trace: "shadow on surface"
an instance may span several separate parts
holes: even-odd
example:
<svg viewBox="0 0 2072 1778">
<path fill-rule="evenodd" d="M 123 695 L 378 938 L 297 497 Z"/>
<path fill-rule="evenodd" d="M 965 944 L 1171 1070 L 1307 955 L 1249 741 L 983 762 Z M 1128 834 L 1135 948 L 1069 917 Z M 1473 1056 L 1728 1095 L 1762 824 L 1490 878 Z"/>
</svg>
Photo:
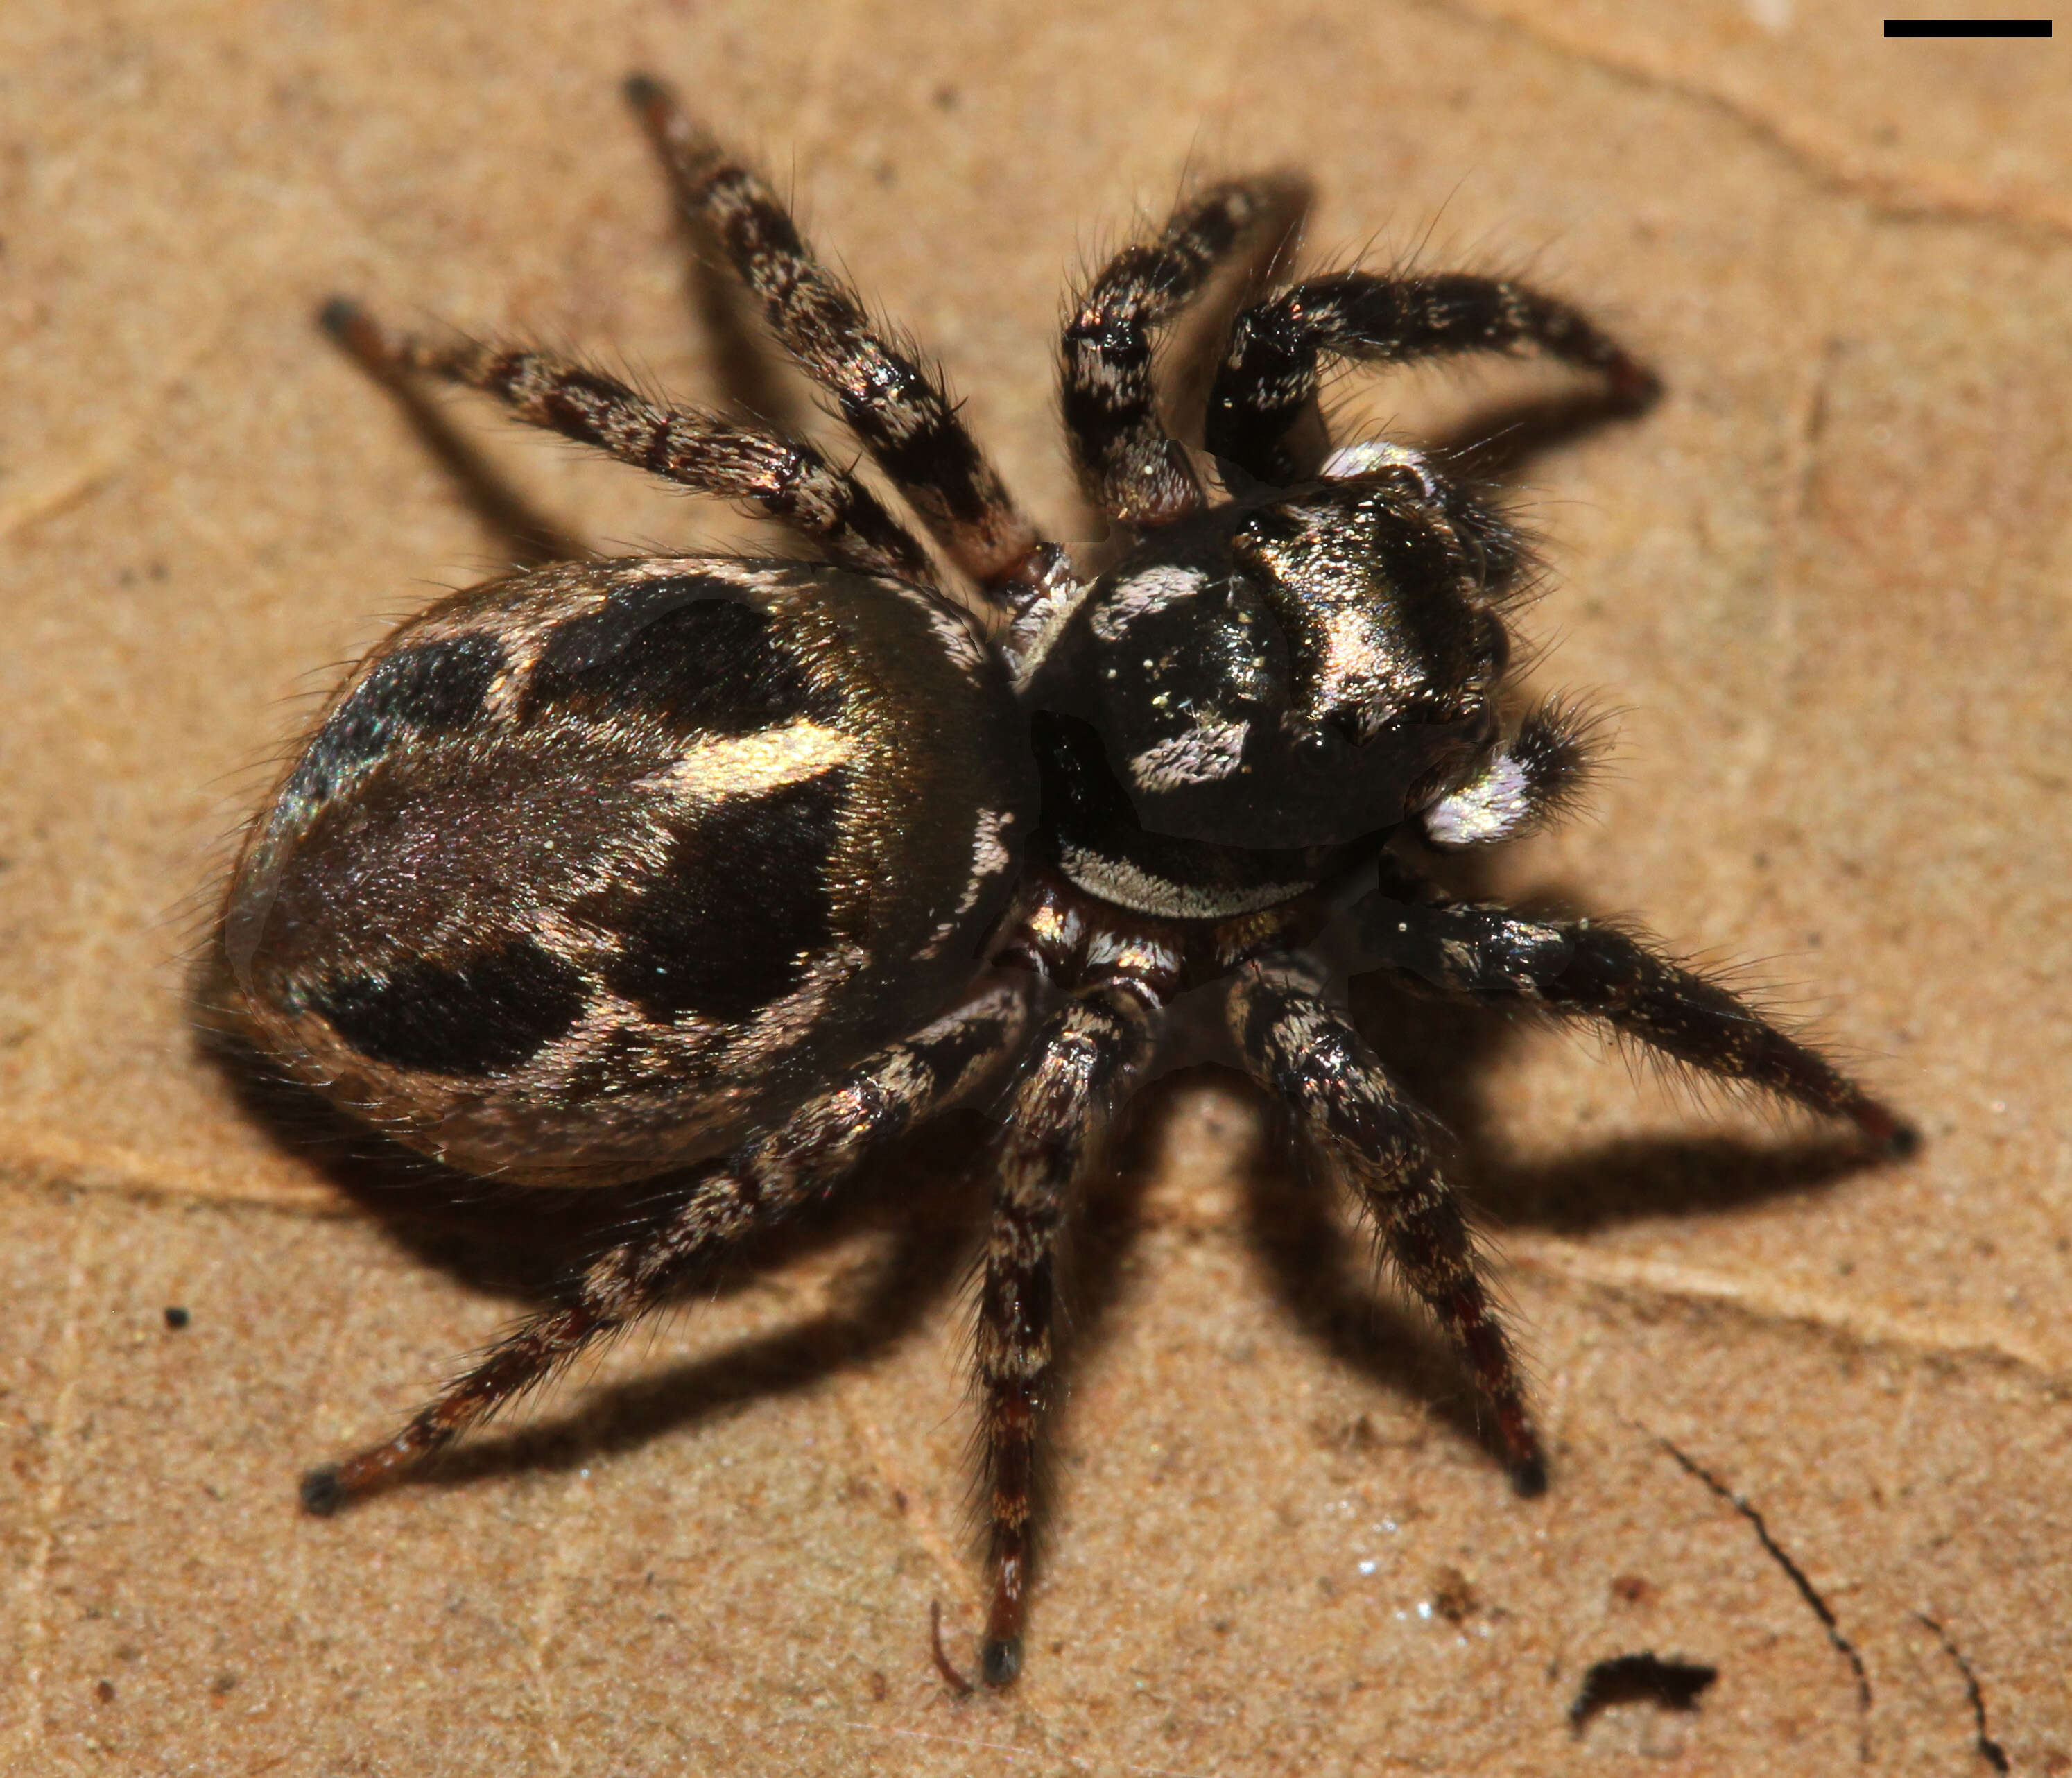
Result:
<svg viewBox="0 0 2072 1778">
<path fill-rule="evenodd" d="M 917 1132 L 797 1219 L 756 1237 L 686 1288 L 681 1303 L 741 1290 L 767 1270 L 862 1242 L 867 1253 L 832 1285 L 826 1306 L 801 1321 L 632 1381 L 587 1389 L 571 1411 L 463 1443 L 426 1472 L 427 1481 L 454 1483 L 623 1451 L 742 1403 L 804 1388 L 898 1342 L 968 1275 L 972 1249 L 987 1221 L 989 1182 L 976 1175 L 989 1125 L 980 1114 L 960 1111 Z M 1506 1158 L 1483 1084 L 1523 1025 L 1490 1009 L 1437 999 L 1369 975 L 1354 983 L 1356 1019 L 1405 1092 L 1437 1114 L 1454 1138 L 1447 1171 L 1475 1208 L 1499 1223 L 1578 1234 L 1644 1216 L 1708 1215 L 1820 1189 L 1873 1163 L 1858 1147 L 1836 1138 L 1762 1141 L 1719 1134 L 1610 1140 L 1552 1161 L 1523 1164 Z M 201 1012 L 199 1042 L 255 1122 L 375 1218 L 402 1249 L 466 1286 L 530 1309 L 551 1303 L 589 1260 L 659 1216 L 681 1195 L 683 1178 L 618 1190 L 542 1190 L 474 1179 L 409 1154 L 270 1069 L 220 1010 Z M 1279 1114 L 1251 1170 L 1244 1231 L 1283 1308 L 1322 1346 L 1392 1393 L 1422 1401 L 1452 1430 L 1502 1460 L 1492 1418 L 1462 1365 L 1414 1303 L 1382 1287 L 1371 1241 L 1349 1224 L 1334 1185 L 1301 1163 Z M 1106 1170 L 1087 1187 L 1061 1259 L 1061 1363 L 1068 1384 L 1074 1350 L 1097 1340 L 1120 1293 L 1157 1166 L 1158 1129 L 1204 1064 L 1157 1078 L 1137 1097 Z M 226 1006 L 221 961 L 197 975 L 194 1003 L 204 1010 Z"/>
</svg>

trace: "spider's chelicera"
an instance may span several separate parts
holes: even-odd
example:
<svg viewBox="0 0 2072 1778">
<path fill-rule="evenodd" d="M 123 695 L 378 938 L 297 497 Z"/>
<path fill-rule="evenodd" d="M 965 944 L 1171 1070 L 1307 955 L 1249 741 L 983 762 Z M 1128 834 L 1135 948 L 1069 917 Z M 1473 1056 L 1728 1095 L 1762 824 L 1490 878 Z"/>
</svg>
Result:
<svg viewBox="0 0 2072 1778">
<path fill-rule="evenodd" d="M 458 593 L 399 628 L 353 673 L 245 842 L 222 933 L 249 1025 L 282 1065 L 405 1144 L 467 1171 L 526 1183 L 600 1186 L 672 1175 L 658 1211 L 386 1441 L 305 1480 L 305 1504 L 325 1513 L 409 1468 L 596 1341 L 665 1303 L 704 1260 L 832 1191 L 865 1155 L 949 1105 L 988 1095 L 1000 1110 L 976 1353 L 991 1524 L 985 1675 L 999 1685 L 1018 1672 L 1030 1574 L 1032 1455 L 1052 1378 L 1052 1260 L 1062 1222 L 1114 1116 L 1151 1065 L 1164 1011 L 1180 992 L 1220 983 L 1237 1054 L 1375 1221 L 1388 1253 L 1472 1368 L 1522 1489 L 1542 1485 L 1544 1458 L 1459 1200 L 1429 1153 L 1424 1124 L 1356 1029 L 1310 948 L 1330 922 L 1351 928 L 1359 967 L 1406 972 L 1460 994 L 1593 1021 L 1692 1066 L 1854 1122 L 1873 1144 L 1901 1146 L 1906 1127 L 1826 1061 L 1728 993 L 1618 928 L 1452 900 L 1420 872 L 1420 855 L 1513 838 L 1559 808 L 1584 768 L 1581 727 L 1559 705 L 1507 710 L 1506 610 L 1530 568 L 1515 533 L 1416 452 L 1380 442 L 1326 451 L 1317 393 L 1329 365 L 1536 348 L 1601 378 L 1613 401 L 1644 405 L 1650 375 L 1573 307 L 1512 282 L 1340 272 L 1266 294 L 1238 313 L 1210 390 L 1203 455 L 1182 447 L 1155 417 L 1153 337 L 1275 213 L 1268 183 L 1218 184 L 1110 261 L 1071 308 L 1063 349 L 1063 415 L 1078 469 L 1123 547 L 1091 580 L 1020 515 L 939 385 L 812 256 L 770 190 L 643 79 L 628 87 L 690 219 L 719 243 L 783 346 L 822 388 L 966 589 L 954 599 L 933 556 L 862 483 L 799 439 L 643 396 L 545 352 L 396 339 L 342 302 L 326 324 L 382 375 L 430 372 L 498 396 L 517 417 L 784 522 L 818 546 L 813 559 L 706 557 L 570 562 Z"/>
</svg>

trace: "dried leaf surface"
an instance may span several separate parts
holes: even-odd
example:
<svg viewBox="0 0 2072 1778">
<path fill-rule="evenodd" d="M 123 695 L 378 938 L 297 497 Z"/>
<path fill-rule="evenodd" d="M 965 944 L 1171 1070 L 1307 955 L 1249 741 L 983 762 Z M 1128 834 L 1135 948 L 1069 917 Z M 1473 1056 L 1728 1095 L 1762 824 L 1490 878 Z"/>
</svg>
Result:
<svg viewBox="0 0 2072 1778">
<path fill-rule="evenodd" d="M 8 1492 L 0 1529 L 0 1759 L 19 1771 L 536 1772 L 1913 1771 L 2072 1772 L 2069 1270 L 2072 718 L 2072 121 L 2062 48 L 1884 43 L 1865 7 L 1769 0 L 1659 9 L 1628 0 L 1325 0 L 1314 6 L 711 5 L 46 4 L 0 20 L 6 428 L 1 439 L 0 1158 Z M 396 615 L 495 566 L 503 545 L 310 319 L 335 290 L 476 331 L 569 343 L 710 401 L 742 374 L 695 315 L 658 180 L 615 95 L 629 67 L 663 72 L 777 171 L 868 293 L 938 352 L 1014 486 L 1062 530 L 1083 526 L 1056 440 L 1050 380 L 1059 283 L 1199 167 L 1302 167 L 1318 181 L 1314 253 L 1518 266 L 1591 304 L 1664 371 L 1659 412 L 1531 461 L 1524 504 L 1552 542 L 1542 681 L 1595 688 L 1626 714 L 1595 818 L 1519 851 L 1507 883 L 1645 917 L 1677 945 L 1760 962 L 1926 1130 L 1913 1164 L 1841 1172 L 1794 1158 L 1793 1131 L 1695 1104 L 1553 1035 L 1460 1026 L 1413 1041 L 1503 1238 L 1556 1458 L 1548 1499 L 1513 1500 L 1417 1322 L 1375 1286 L 1366 1248 L 1276 1161 L 1242 1089 L 1200 1073 L 1161 1088 L 1094 1216 L 1030 1675 L 1009 1698 L 953 1698 L 929 1658 L 930 1601 L 965 1660 L 978 1607 L 965 1541 L 963 1239 L 980 1212 L 946 1136 L 876 1182 L 865 1212 L 796 1243 L 482 1445 L 453 1477 L 319 1524 L 293 1510 L 299 1467 L 377 1432 L 524 1303 L 504 1248 L 534 1219 L 505 1204 L 421 1224 L 254 1113 L 189 1035 L 188 968 L 224 846 L 314 693 Z M 460 408 L 455 416 L 555 518 L 610 545 L 742 537 L 741 527 Z M 1353 413 L 1418 422 L 1544 385 L 1505 366 L 1346 390 Z M 1692 1712 L 1633 1700 L 1569 1720 L 1593 1664 L 1643 1652 L 1717 1669 Z"/>
</svg>

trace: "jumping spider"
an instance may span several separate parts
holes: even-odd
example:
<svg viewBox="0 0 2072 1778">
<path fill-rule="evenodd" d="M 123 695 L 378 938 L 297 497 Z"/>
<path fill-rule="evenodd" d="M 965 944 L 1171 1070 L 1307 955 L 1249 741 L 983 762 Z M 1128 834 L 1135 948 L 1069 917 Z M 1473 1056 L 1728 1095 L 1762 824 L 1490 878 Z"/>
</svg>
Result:
<svg viewBox="0 0 2072 1778">
<path fill-rule="evenodd" d="M 1852 1122 L 1872 1145 L 1905 1144 L 1897 1116 L 1733 995 L 1618 929 L 1452 900 L 1419 871 L 1420 846 L 1479 846 L 1521 834 L 1560 805 L 1585 765 L 1582 727 L 1556 703 L 1506 721 L 1507 609 L 1531 568 L 1520 539 L 1478 498 L 1409 449 L 1365 442 L 1323 456 L 1317 395 L 1325 366 L 1536 348 L 1601 378 L 1611 402 L 1644 405 L 1651 376 L 1571 306 L 1511 281 L 1340 272 L 1265 294 L 1237 314 L 1209 396 L 1205 439 L 1226 497 L 1154 416 L 1153 337 L 1259 234 L 1274 205 L 1267 181 L 1216 184 L 1112 259 L 1071 306 L 1063 343 L 1063 415 L 1079 472 L 1123 547 L 1090 581 L 1019 514 L 940 385 L 812 254 L 771 191 L 643 77 L 627 88 L 691 220 L 718 241 L 782 345 L 820 385 L 967 587 L 968 613 L 931 554 L 858 479 L 797 438 L 644 397 L 545 352 L 394 338 L 343 301 L 326 325 L 384 377 L 425 372 L 496 395 L 519 418 L 786 523 L 818 546 L 812 559 L 703 557 L 567 562 L 455 594 L 398 628 L 354 671 L 248 837 L 228 895 L 222 938 L 250 1027 L 280 1065 L 406 1145 L 469 1172 L 528 1184 L 607 1186 L 673 1173 L 659 1211 L 383 1443 L 306 1477 L 303 1504 L 324 1514 L 408 1470 L 595 1342 L 669 1300 L 700 1262 L 833 1191 L 865 1155 L 952 1103 L 1001 1095 L 976 1353 L 991 1523 L 985 1677 L 1003 1685 L 1019 1672 L 1030 1562 L 1030 1480 L 1038 1418 L 1052 1391 L 1053 1248 L 1114 1115 L 1147 1073 L 1166 1007 L 1183 990 L 1218 982 L 1242 1061 L 1375 1220 L 1388 1253 L 1473 1370 L 1523 1492 L 1544 1485 L 1544 1458 L 1459 1200 L 1429 1153 L 1424 1125 L 1355 1028 L 1310 949 L 1330 923 L 1352 927 L 1358 967 L 1402 971 L 1456 994 L 1596 1022 L 1688 1064 Z"/>
</svg>

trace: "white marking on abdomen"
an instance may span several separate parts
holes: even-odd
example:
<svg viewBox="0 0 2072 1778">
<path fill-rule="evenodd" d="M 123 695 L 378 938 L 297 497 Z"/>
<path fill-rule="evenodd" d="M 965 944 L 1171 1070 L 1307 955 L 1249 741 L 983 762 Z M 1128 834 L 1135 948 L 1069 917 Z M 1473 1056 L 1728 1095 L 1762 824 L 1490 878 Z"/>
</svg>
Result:
<svg viewBox="0 0 2072 1778">
<path fill-rule="evenodd" d="M 647 781 L 689 801 L 710 802 L 729 796 L 759 794 L 814 778 L 849 761 L 856 751 L 857 740 L 839 730 L 805 720 L 742 736 L 715 737 L 696 743 L 671 767 Z"/>
</svg>

